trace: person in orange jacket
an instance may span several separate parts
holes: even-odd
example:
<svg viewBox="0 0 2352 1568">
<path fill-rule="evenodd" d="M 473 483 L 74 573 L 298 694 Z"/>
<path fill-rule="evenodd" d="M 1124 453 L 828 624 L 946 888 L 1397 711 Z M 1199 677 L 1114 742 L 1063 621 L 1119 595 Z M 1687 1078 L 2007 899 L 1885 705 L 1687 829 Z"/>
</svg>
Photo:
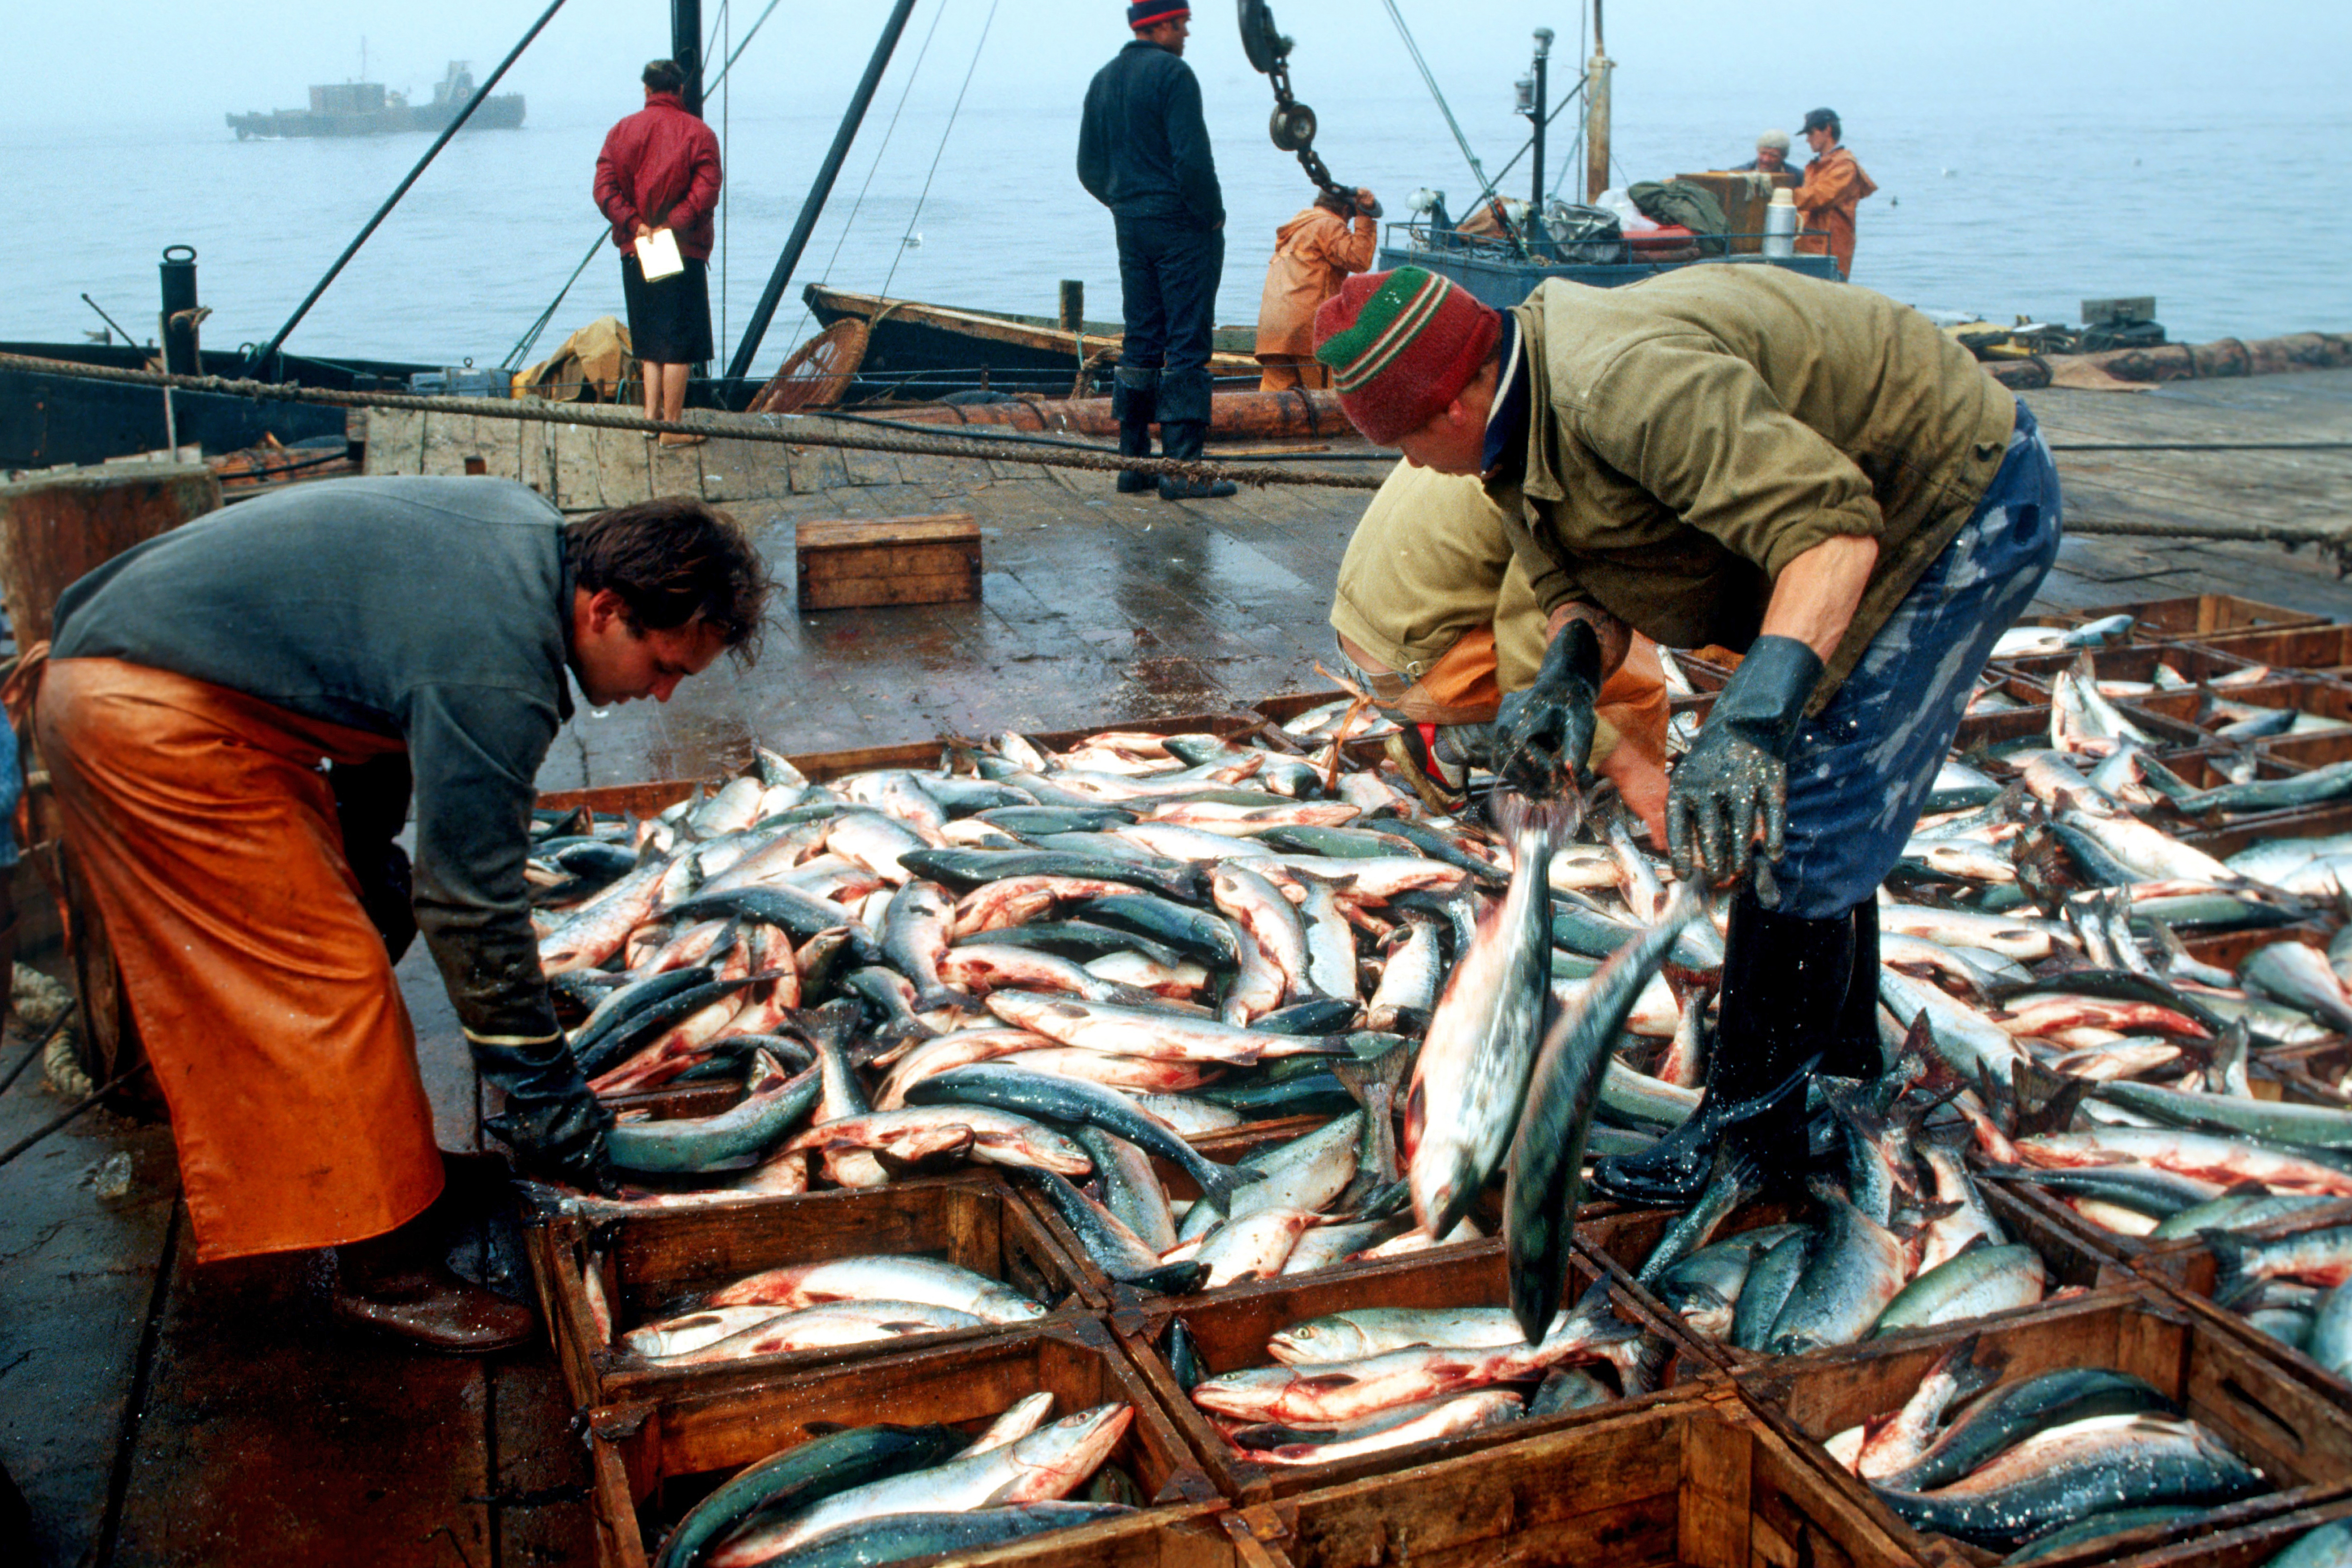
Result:
<svg viewBox="0 0 2352 1568">
<path fill-rule="evenodd" d="M 1279 228 L 1263 294 L 1255 353 L 1263 368 L 1260 391 L 1328 386 L 1329 372 L 1313 358 L 1313 318 L 1318 306 L 1337 292 L 1347 275 L 1366 271 L 1374 261 L 1380 205 L 1369 189 L 1358 188 L 1350 196 L 1327 191 Z"/>
<path fill-rule="evenodd" d="M 1822 107 L 1807 112 L 1801 129 L 1815 155 L 1806 167 L 1803 183 L 1792 195 L 1808 227 L 1827 231 L 1829 252 L 1836 261 L 1842 277 L 1851 278 L 1855 241 L 1855 210 L 1860 201 L 1874 194 L 1877 188 L 1842 142 L 1842 124 L 1835 111 Z"/>
</svg>

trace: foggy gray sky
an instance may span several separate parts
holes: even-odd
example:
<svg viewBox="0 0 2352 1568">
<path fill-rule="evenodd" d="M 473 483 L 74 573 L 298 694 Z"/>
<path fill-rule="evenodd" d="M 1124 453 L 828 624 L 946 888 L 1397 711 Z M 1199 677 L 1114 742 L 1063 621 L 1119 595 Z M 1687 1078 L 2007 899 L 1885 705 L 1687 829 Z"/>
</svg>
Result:
<svg viewBox="0 0 2352 1568">
<path fill-rule="evenodd" d="M 2334 0 L 1979 0 L 1965 8 L 1851 0 L 1777 5 L 1748 0 L 1615 0 L 1606 7 L 1611 53 L 1625 64 L 1624 91 L 1769 98 L 1792 114 L 1815 102 L 1835 103 L 1852 123 L 1888 116 L 1922 94 L 2063 105 L 2073 81 L 2095 80 L 2104 97 L 2126 79 L 2152 98 L 2194 105 L 2201 83 L 2273 83 L 2283 100 L 2341 91 L 2352 54 L 2352 8 Z M 487 71 L 539 14 L 544 0 L 244 0 L 229 5 L 173 0 L 14 0 L 0 8 L 0 55 L 12 64 L 0 124 L 79 124 L 104 119 L 217 128 L 223 110 L 299 106 L 306 84 L 355 77 L 364 36 L 372 78 L 423 93 L 453 57 Z M 644 58 L 667 50 L 666 0 L 571 0 L 508 79 L 541 113 L 609 110 Z M 792 112 L 836 110 L 887 8 L 883 0 L 783 0 L 739 68 L 737 106 Z M 1039 89 L 1068 93 L 1123 37 L 1118 0 L 1002 0 L 973 107 L 1015 107 Z M 1402 9 L 1448 94 L 1472 91 L 1518 68 L 1532 26 L 1553 26 L 1571 55 L 1579 34 L 1579 0 L 1401 0 Z M 1418 80 L 1377 0 L 1276 0 L 1276 19 L 1299 40 L 1293 70 L 1302 97 L 1318 103 L 1351 92 L 1420 91 Z M 1192 59 L 1207 83 L 1248 79 L 1226 0 L 1207 0 L 1196 11 Z M 968 59 L 983 0 L 923 0 L 910 37 L 939 3 L 950 5 L 940 47 Z M 734 0 L 736 28 L 747 27 L 765 0 Z M 705 0 L 706 21 L 717 24 L 719 0 Z"/>
</svg>

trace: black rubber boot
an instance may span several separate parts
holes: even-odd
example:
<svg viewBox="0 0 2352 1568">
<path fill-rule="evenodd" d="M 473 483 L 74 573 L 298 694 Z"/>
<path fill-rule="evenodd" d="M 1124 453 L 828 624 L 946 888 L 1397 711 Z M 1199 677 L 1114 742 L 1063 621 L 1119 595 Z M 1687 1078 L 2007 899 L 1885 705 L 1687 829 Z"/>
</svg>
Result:
<svg viewBox="0 0 2352 1568">
<path fill-rule="evenodd" d="M 1181 421 L 1162 421 L 1162 456 L 1170 459 L 1199 460 L 1203 453 L 1207 426 L 1205 422 Z M 1157 481 L 1160 499 L 1170 500 L 1225 498 L 1236 494 L 1237 485 L 1228 480 L 1193 480 L 1163 474 Z"/>
<path fill-rule="evenodd" d="M 1598 1195 L 1630 1204 L 1675 1207 L 1696 1201 L 1708 1183 L 1718 1147 L 1728 1138 L 1754 1160 L 1768 1184 L 1782 1186 L 1801 1180 L 1807 1163 L 1804 1121 L 1808 1077 L 1832 1043 L 1825 1024 L 1832 997 L 1841 1006 L 1849 994 L 1853 955 L 1853 921 L 1850 913 L 1818 921 L 1765 910 L 1744 889 L 1733 905 L 1727 937 L 1719 1027 L 1700 1105 L 1685 1123 L 1638 1154 L 1605 1158 L 1595 1165 L 1591 1189 Z"/>
<path fill-rule="evenodd" d="M 1158 411 L 1160 424 L 1163 458 L 1174 460 L 1198 460 L 1202 457 L 1212 413 L 1211 379 L 1205 368 L 1163 372 L 1159 390 Z M 1159 494 L 1165 500 L 1223 498 L 1236 494 L 1236 487 L 1229 481 L 1196 481 L 1164 475 L 1158 479 Z"/>
<path fill-rule="evenodd" d="M 1853 931 L 1853 958 L 1846 996 L 1837 1016 L 1835 1036 L 1827 1046 L 1818 1070 L 1825 1075 L 1874 1081 L 1885 1072 L 1886 1064 L 1878 1025 L 1879 984 L 1881 973 L 1878 908 L 1874 900 L 1856 905 L 1850 914 Z"/>
<path fill-rule="evenodd" d="M 1124 457 L 1147 458 L 1151 456 L 1151 426 L 1156 418 L 1158 370 L 1120 368 L 1114 373 L 1113 412 L 1118 425 L 1118 454 Z M 1157 487 L 1157 477 L 1131 470 L 1122 470 L 1117 475 L 1116 487 L 1119 493 L 1142 493 Z"/>
</svg>

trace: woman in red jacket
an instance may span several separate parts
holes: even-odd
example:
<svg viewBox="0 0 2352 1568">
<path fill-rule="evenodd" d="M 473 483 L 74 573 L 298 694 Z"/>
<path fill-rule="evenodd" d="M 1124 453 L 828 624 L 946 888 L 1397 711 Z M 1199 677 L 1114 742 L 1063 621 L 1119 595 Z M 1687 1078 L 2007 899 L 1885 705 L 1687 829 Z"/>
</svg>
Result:
<svg viewBox="0 0 2352 1568">
<path fill-rule="evenodd" d="M 714 356 L 707 279 L 721 174 L 717 137 L 703 121 L 682 106 L 683 71 L 675 62 L 662 58 L 644 69 L 645 108 L 612 127 L 599 153 L 593 192 L 596 205 L 612 225 L 614 243 L 622 252 L 623 279 L 633 351 L 640 364 L 646 417 L 676 422 L 681 417 L 689 368 Z M 666 229 L 674 237 L 685 270 L 649 280 L 645 277 L 635 243 Z M 707 439 L 699 435 L 663 434 L 663 445 L 693 445 Z"/>
</svg>

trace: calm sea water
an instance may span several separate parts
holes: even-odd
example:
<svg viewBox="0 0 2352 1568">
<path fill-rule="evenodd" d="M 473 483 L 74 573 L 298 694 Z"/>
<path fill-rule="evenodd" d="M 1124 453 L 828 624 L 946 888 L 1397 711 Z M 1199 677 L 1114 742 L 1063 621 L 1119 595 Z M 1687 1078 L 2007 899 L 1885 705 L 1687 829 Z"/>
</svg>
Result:
<svg viewBox="0 0 2352 1568">
<path fill-rule="evenodd" d="M 2151 102 L 2117 83 L 2095 94 L 2017 94 L 2005 105 L 1966 94 L 1906 109 L 1900 121 L 1848 124 L 1848 142 L 1882 189 L 1862 210 L 1856 281 L 1922 306 L 2072 322 L 2084 297 L 2150 294 L 2177 341 L 2352 328 L 2352 209 L 2330 182 L 2352 145 L 2352 96 L 2328 92 L 2281 102 L 2252 88 Z M 174 241 L 198 247 L 209 347 L 262 340 L 272 332 L 426 145 L 425 137 L 240 144 L 216 118 L 184 123 L 21 131 L 11 137 L 20 211 L 52 216 L 11 247 L 0 296 L 0 339 L 68 340 L 100 324 L 77 296 L 84 290 L 143 338 L 153 332 L 158 252 Z M 856 148 L 757 363 L 771 368 L 808 329 L 797 289 L 806 280 L 986 308 L 1051 313 L 1058 279 L 1084 280 L 1090 317 L 1116 317 L 1118 293 L 1109 222 L 1071 174 L 1080 80 L 1052 100 L 968 106 L 949 129 L 948 90 L 913 100 L 892 131 L 887 92 Z M 608 121 L 623 110 L 540 105 L 523 131 L 464 135 L 450 146 L 289 342 L 298 353 L 499 363 L 562 284 L 601 227 L 587 196 L 593 158 Z M 834 126 L 834 113 L 769 114 L 740 96 L 725 112 L 729 183 L 719 309 L 724 354 L 748 318 Z M 1265 141 L 1265 84 L 1241 69 L 1202 71 L 1231 216 L 1220 321 L 1252 321 L 1274 229 L 1312 195 L 1294 163 Z M 1458 211 L 1476 186 L 1425 93 L 1400 89 L 1327 106 L 1319 146 L 1340 178 L 1373 186 L 1397 213 L 1415 185 L 1445 188 Z M 1632 180 L 1740 160 L 1757 126 L 1751 113 L 1620 78 L 1615 154 Z M 1507 159 L 1523 134 L 1500 79 L 1492 93 L 1454 106 L 1490 172 Z M 592 259 L 537 352 L 594 315 L 621 312 L 617 263 L 607 247 Z M 1525 195 L 1525 163 L 1502 186 Z"/>
</svg>

